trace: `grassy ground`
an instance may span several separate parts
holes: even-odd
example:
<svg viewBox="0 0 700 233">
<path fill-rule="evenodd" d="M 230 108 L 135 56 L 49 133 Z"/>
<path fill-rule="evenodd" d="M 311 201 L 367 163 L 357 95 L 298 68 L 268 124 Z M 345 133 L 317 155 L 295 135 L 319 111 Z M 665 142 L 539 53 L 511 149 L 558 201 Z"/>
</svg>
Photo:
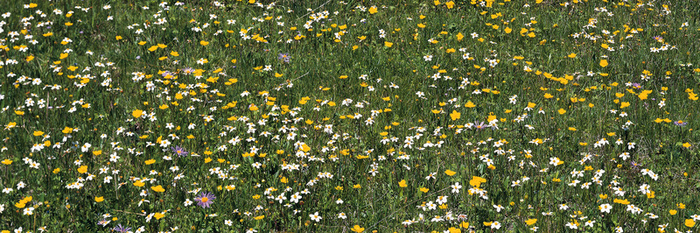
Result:
<svg viewBox="0 0 700 233">
<path fill-rule="evenodd" d="M 696 231 L 700 174 L 697 93 L 700 81 L 697 1 L 512 1 L 508 0 L 438 1 L 199 1 L 173 2 L 139 1 L 57 1 L 0 2 L 0 81 L 1 133 L 0 172 L 0 230 L 32 232 L 362 232 L 527 232 L 609 232 Z"/>
</svg>

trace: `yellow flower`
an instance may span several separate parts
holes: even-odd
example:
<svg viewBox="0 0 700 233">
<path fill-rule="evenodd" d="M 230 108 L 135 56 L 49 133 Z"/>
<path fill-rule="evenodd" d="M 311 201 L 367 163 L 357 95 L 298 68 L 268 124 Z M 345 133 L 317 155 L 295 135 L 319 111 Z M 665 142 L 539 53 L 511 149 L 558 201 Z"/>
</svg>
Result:
<svg viewBox="0 0 700 233">
<path fill-rule="evenodd" d="M 430 190 L 427 188 L 423 187 L 422 186 L 419 190 L 424 193 L 426 193 Z"/>
<path fill-rule="evenodd" d="M 134 181 L 133 185 L 138 187 L 142 187 L 146 184 L 144 183 L 140 180 L 139 180 L 135 182 Z"/>
<path fill-rule="evenodd" d="M 160 185 L 156 186 L 151 187 L 151 188 L 153 191 L 161 193 L 165 191 L 163 187 Z"/>
<path fill-rule="evenodd" d="M 447 230 L 451 233 L 461 233 L 461 230 L 453 227 L 451 227 Z"/>
<path fill-rule="evenodd" d="M 468 108 L 473 108 L 477 106 L 472 102 L 472 101 L 468 101 L 464 106 Z"/>
<path fill-rule="evenodd" d="M 164 217 L 165 215 L 161 213 L 156 213 L 155 212 L 154 217 L 158 220 Z"/>
<path fill-rule="evenodd" d="M 695 222 L 694 219 L 686 219 L 685 222 L 685 226 L 689 227 L 690 228 L 694 227 L 695 226 Z"/>
<path fill-rule="evenodd" d="M 524 222 L 528 225 L 532 225 L 536 223 L 537 221 L 537 219 L 529 219 Z"/>
<path fill-rule="evenodd" d="M 203 46 L 205 46 L 209 44 L 209 42 L 203 40 L 199 42 L 201 43 L 200 44 Z"/>
<path fill-rule="evenodd" d="M 688 148 L 692 145 L 690 143 L 686 142 L 687 143 L 683 143 L 683 147 L 686 148 Z"/>
<path fill-rule="evenodd" d="M 102 154 L 102 151 L 100 150 L 96 150 L 98 151 L 93 151 L 93 155 L 98 156 Z"/>
<path fill-rule="evenodd" d="M 558 111 L 559 114 L 565 114 L 566 112 L 567 111 L 562 108 L 561 107 Z"/>
<path fill-rule="evenodd" d="M 148 159 L 150 160 L 146 160 L 145 163 L 146 165 L 150 165 L 156 162 L 155 159 Z"/>
<path fill-rule="evenodd" d="M 374 14 L 378 12 L 377 8 L 376 6 L 372 6 L 371 8 L 370 6 L 369 12 L 370 14 Z"/>
<path fill-rule="evenodd" d="M 567 56 L 570 58 L 575 58 L 577 55 L 574 53 L 572 53 Z"/>
<path fill-rule="evenodd" d="M 61 169 L 59 168 L 57 168 L 53 170 L 54 175 L 55 174 L 59 173 Z"/>
<path fill-rule="evenodd" d="M 469 227 L 469 223 L 467 222 L 462 222 L 458 225 L 463 228 L 468 228 Z"/>
<path fill-rule="evenodd" d="M 456 174 L 456 172 L 450 170 L 446 170 L 445 173 L 446 174 L 449 176 L 452 176 Z"/>
<path fill-rule="evenodd" d="M 672 215 L 676 215 L 677 214 L 677 210 L 669 210 L 669 214 Z"/>
<path fill-rule="evenodd" d="M 66 127 L 62 130 L 62 133 L 67 134 L 72 133 L 73 129 L 74 128 Z"/>
<path fill-rule="evenodd" d="M 2 161 L 2 164 L 8 165 L 12 164 L 13 161 L 8 159 L 6 159 Z"/>
<path fill-rule="evenodd" d="M 44 132 L 40 131 L 34 131 L 33 134 L 35 136 L 40 136 L 44 134 Z"/>
<path fill-rule="evenodd" d="M 78 167 L 78 172 L 82 174 L 86 173 L 88 169 L 88 166 L 85 165 L 81 166 L 79 169 Z"/>
<path fill-rule="evenodd" d="M 100 196 L 102 197 L 95 197 L 95 201 L 99 203 L 99 202 L 103 202 L 104 201 L 104 197 Z"/>
<path fill-rule="evenodd" d="M 364 228 L 363 228 L 358 225 L 354 225 L 352 229 L 351 227 L 351 231 L 359 233 L 363 232 L 366 229 Z"/>
<path fill-rule="evenodd" d="M 406 180 L 402 180 L 399 182 L 399 186 L 403 188 L 407 187 L 407 183 Z"/>
<path fill-rule="evenodd" d="M 450 116 L 453 121 L 459 119 L 460 119 L 461 113 L 460 113 L 455 110 L 453 110 L 453 111 L 450 115 Z"/>
<path fill-rule="evenodd" d="M 601 67 L 605 67 L 608 66 L 608 61 L 606 60 L 601 60 L 599 64 Z"/>
<path fill-rule="evenodd" d="M 470 185 L 476 187 L 480 187 L 480 184 L 486 182 L 486 179 L 477 176 L 473 176 L 473 178 L 469 181 Z"/>
<path fill-rule="evenodd" d="M 138 118 L 142 116 L 143 115 L 143 111 L 141 110 L 136 109 L 136 111 L 135 109 L 132 113 L 132 115 L 134 118 Z"/>
<path fill-rule="evenodd" d="M 385 42 L 384 44 L 385 46 L 390 48 L 391 46 L 392 48 L 393 43 L 391 42 Z"/>
</svg>

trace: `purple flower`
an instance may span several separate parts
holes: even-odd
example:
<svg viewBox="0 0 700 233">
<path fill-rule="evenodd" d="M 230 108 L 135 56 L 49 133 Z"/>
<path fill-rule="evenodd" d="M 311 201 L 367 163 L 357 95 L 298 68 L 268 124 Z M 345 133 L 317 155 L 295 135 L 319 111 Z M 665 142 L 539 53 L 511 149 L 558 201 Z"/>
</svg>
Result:
<svg viewBox="0 0 700 233">
<path fill-rule="evenodd" d="M 171 147 L 171 149 L 176 155 L 181 156 L 187 156 L 188 154 L 189 153 L 182 148 L 183 147 L 177 146 L 175 147 Z"/>
<path fill-rule="evenodd" d="M 113 228 L 112 230 L 116 232 L 127 232 L 131 231 L 131 228 L 129 227 L 122 227 L 122 226 L 120 223 L 118 226 Z"/>
<path fill-rule="evenodd" d="M 683 126 L 688 125 L 686 124 L 688 123 L 681 120 L 677 120 L 679 121 L 675 121 L 674 124 L 678 126 Z"/>
<path fill-rule="evenodd" d="M 474 127 L 478 130 L 484 129 L 489 127 L 491 126 L 485 125 L 483 121 L 479 123 L 477 122 L 479 121 L 475 121 L 474 123 Z"/>
<path fill-rule="evenodd" d="M 638 169 L 639 165 L 636 161 L 631 161 L 631 164 L 632 168 L 636 169 L 637 167 Z"/>
<path fill-rule="evenodd" d="M 212 204 L 214 199 L 216 199 L 216 198 L 213 194 L 208 192 L 205 192 L 201 194 L 194 200 L 198 202 L 197 205 L 202 207 L 205 208 L 209 208 L 211 204 Z"/>
<path fill-rule="evenodd" d="M 660 41 L 664 39 L 660 36 L 654 36 L 653 39 L 657 41 Z"/>
<path fill-rule="evenodd" d="M 642 87 L 640 83 L 632 83 L 632 86 L 636 89 L 641 89 Z"/>
<path fill-rule="evenodd" d="M 280 60 L 285 63 L 289 63 L 291 58 L 288 53 L 279 53 L 278 56 L 278 60 Z"/>
</svg>

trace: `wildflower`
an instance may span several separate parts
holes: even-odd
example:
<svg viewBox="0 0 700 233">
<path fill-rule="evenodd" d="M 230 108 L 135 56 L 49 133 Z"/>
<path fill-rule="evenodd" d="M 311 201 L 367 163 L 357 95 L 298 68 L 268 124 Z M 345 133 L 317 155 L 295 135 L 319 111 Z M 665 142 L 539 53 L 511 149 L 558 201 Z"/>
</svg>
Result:
<svg viewBox="0 0 700 233">
<path fill-rule="evenodd" d="M 366 229 L 364 228 L 363 228 L 358 225 L 354 225 L 352 229 L 351 230 L 351 231 L 359 233 L 363 232 Z"/>
<path fill-rule="evenodd" d="M 131 230 L 131 228 L 129 227 L 123 227 L 120 223 L 119 225 L 113 228 L 112 230 L 116 232 L 130 232 Z"/>
<path fill-rule="evenodd" d="M 476 123 L 479 121 L 476 121 L 475 120 L 473 128 L 474 127 L 478 130 L 484 129 L 490 127 L 489 125 L 485 125 L 483 121 L 479 123 Z"/>
<path fill-rule="evenodd" d="M 209 208 L 213 201 L 213 200 L 217 198 L 212 194 L 208 192 L 206 192 L 201 194 L 194 200 L 198 202 L 197 205 L 202 207 L 205 208 Z"/>
<path fill-rule="evenodd" d="M 284 63 L 289 63 L 291 58 L 288 53 L 279 53 L 278 56 L 278 60 L 282 61 Z"/>
<path fill-rule="evenodd" d="M 674 124 L 678 126 L 682 126 L 680 127 L 687 125 L 687 124 L 688 123 L 681 120 L 677 120 L 679 121 L 675 121 Z"/>
<path fill-rule="evenodd" d="M 176 155 L 181 156 L 187 156 L 189 152 L 185 151 L 182 147 L 178 146 L 174 147 L 171 147 L 171 149 Z"/>
<path fill-rule="evenodd" d="M 323 218 L 318 214 L 318 212 L 313 213 L 315 214 L 311 214 L 308 216 L 312 219 L 311 220 L 318 222 L 321 222 L 319 221 Z"/>
</svg>

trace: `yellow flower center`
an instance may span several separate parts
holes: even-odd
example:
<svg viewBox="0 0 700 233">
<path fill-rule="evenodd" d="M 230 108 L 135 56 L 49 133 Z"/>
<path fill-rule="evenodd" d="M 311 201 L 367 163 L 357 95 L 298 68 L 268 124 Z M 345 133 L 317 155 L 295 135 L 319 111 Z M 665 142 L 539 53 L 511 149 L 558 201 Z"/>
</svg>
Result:
<svg viewBox="0 0 700 233">
<path fill-rule="evenodd" d="M 201 202 L 208 202 L 208 198 L 207 197 L 203 197 L 202 199 L 201 197 Z"/>
</svg>

